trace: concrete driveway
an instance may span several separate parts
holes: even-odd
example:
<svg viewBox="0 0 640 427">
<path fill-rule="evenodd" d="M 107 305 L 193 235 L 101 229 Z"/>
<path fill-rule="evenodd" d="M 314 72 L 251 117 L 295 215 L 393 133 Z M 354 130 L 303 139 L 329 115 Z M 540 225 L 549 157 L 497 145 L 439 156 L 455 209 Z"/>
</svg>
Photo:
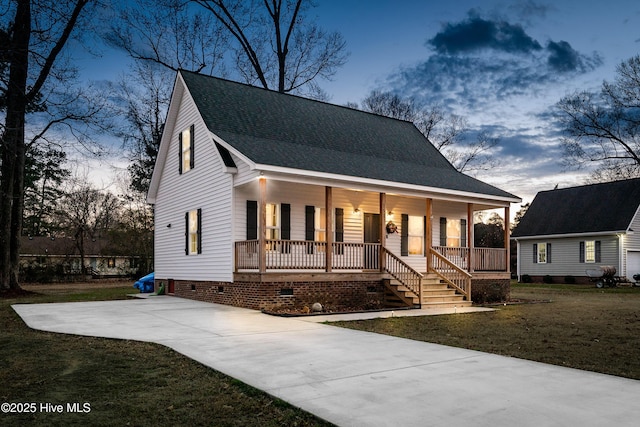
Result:
<svg viewBox="0 0 640 427">
<path fill-rule="evenodd" d="M 633 380 L 433 344 L 339 328 L 302 319 L 274 317 L 250 310 L 163 296 L 137 300 L 51 304 L 19 304 L 12 307 L 31 328 L 54 332 L 147 341 L 163 344 L 187 356 L 340 426 L 589 426 L 640 426 L 640 381 Z"/>
</svg>

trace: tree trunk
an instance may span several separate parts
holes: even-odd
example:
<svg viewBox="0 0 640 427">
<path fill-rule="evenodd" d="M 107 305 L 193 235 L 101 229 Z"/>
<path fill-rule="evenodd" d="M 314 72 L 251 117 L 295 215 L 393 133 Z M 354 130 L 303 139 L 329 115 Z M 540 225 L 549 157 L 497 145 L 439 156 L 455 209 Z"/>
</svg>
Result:
<svg viewBox="0 0 640 427">
<path fill-rule="evenodd" d="M 28 53 L 31 31 L 31 12 L 29 0 L 19 0 L 17 6 L 10 49 L 10 70 L 6 93 L 7 101 L 7 107 L 5 119 L 6 126 L 2 141 L 2 175 L 0 179 L 1 198 L 0 203 L 0 289 L 8 289 L 12 287 L 19 287 L 17 278 L 22 217 L 25 153 L 24 139 L 25 117 L 28 102 L 26 93 L 28 70 Z M 16 235 L 12 234 L 17 231 Z"/>
</svg>

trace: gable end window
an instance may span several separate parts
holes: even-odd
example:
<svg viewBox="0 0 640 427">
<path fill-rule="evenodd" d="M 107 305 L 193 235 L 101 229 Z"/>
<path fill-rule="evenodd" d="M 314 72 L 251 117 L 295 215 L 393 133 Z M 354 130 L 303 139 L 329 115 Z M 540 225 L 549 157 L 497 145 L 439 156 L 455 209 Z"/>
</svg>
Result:
<svg viewBox="0 0 640 427">
<path fill-rule="evenodd" d="M 194 125 L 192 125 L 183 131 L 179 135 L 179 173 L 182 174 L 194 168 Z"/>
<path fill-rule="evenodd" d="M 185 213 L 185 255 L 193 255 L 202 253 L 202 241 L 201 237 L 202 219 L 202 212 L 200 208 L 196 210 L 190 211 Z"/>
</svg>

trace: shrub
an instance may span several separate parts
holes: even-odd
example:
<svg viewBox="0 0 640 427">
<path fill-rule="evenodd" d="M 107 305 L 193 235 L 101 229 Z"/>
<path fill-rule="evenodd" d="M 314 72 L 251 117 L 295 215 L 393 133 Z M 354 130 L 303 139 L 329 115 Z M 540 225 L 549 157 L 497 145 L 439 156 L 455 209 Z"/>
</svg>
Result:
<svg viewBox="0 0 640 427">
<path fill-rule="evenodd" d="M 552 284 L 554 282 L 552 277 L 549 275 L 545 275 L 543 278 L 543 282 L 546 284 Z"/>
<path fill-rule="evenodd" d="M 510 291 L 510 283 L 507 282 L 503 283 L 483 283 L 481 282 L 472 284 L 472 291 L 471 300 L 476 304 L 480 304 L 504 302 L 509 299 Z"/>
<path fill-rule="evenodd" d="M 576 279 L 575 277 L 571 275 L 568 275 L 564 277 L 564 282 L 567 284 L 574 284 L 576 283 Z"/>
<path fill-rule="evenodd" d="M 533 280 L 532 279 L 530 275 L 526 274 L 525 274 L 521 276 L 521 282 L 524 283 L 532 283 Z"/>
</svg>

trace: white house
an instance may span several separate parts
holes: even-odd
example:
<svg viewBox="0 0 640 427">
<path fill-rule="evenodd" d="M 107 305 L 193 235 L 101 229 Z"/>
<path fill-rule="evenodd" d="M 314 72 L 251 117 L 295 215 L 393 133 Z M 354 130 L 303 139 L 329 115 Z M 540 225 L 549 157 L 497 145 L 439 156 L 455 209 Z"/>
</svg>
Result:
<svg viewBox="0 0 640 427">
<path fill-rule="evenodd" d="M 592 270 L 599 266 L 614 266 L 618 275 L 630 278 L 640 273 L 640 178 L 539 192 L 511 236 L 517 240 L 518 258 L 518 278 L 527 275 L 537 281 L 549 275 L 556 283 L 563 283 L 566 277 L 571 277 L 580 282 L 588 281 L 587 270 Z"/>
<path fill-rule="evenodd" d="M 396 303 L 411 306 L 437 302 L 470 303 L 472 284 L 509 282 L 508 248 L 473 248 L 473 212 L 479 210 L 502 208 L 508 219 L 510 203 L 521 201 L 518 197 L 456 171 L 410 122 L 396 120 L 360 111 L 183 71 L 178 73 L 147 201 L 155 205 L 155 281 L 165 283 L 169 292 L 179 296 L 259 309 L 300 306 L 320 302 L 335 308 L 357 305 L 375 307 Z"/>
</svg>

